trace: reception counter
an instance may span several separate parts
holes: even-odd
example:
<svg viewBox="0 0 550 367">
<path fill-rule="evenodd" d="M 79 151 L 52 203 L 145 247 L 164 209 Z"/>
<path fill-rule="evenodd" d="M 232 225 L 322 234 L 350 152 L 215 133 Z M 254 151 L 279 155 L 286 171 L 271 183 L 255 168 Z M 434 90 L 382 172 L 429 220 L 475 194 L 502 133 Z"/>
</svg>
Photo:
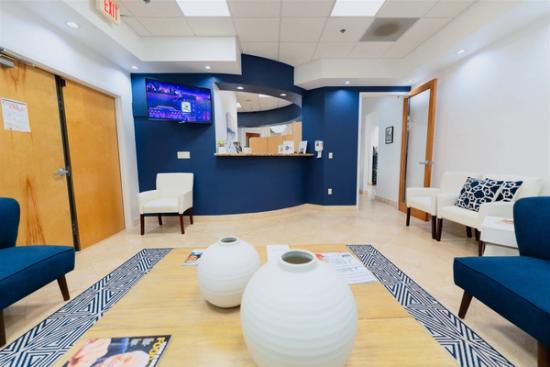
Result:
<svg viewBox="0 0 550 367">
<path fill-rule="evenodd" d="M 259 153 L 215 153 L 214 155 L 217 157 L 276 157 L 283 158 L 310 157 L 314 156 L 314 154 L 308 153 L 302 154 L 298 153 L 288 154 L 281 154 Z"/>
</svg>

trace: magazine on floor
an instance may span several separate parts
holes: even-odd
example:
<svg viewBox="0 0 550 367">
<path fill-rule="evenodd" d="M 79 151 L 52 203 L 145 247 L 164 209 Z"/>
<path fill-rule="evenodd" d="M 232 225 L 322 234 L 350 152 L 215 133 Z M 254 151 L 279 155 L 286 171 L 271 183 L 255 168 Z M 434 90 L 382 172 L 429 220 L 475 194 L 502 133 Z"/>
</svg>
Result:
<svg viewBox="0 0 550 367">
<path fill-rule="evenodd" d="M 75 353 L 64 365 L 64 367 L 97 367 L 120 366 L 145 367 L 156 367 L 170 339 L 170 335 L 163 335 L 161 336 L 118 337 L 116 338 L 99 338 L 90 340 Z"/>
<path fill-rule="evenodd" d="M 197 266 L 200 259 L 204 250 L 200 249 L 194 249 L 196 250 L 192 250 L 183 264 L 185 266 Z"/>
</svg>

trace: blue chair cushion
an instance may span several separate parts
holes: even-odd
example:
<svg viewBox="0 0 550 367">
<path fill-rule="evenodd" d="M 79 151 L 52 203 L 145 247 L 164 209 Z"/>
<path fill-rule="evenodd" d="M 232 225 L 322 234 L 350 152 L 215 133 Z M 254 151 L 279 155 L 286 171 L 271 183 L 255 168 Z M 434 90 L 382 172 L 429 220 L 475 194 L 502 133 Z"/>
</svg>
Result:
<svg viewBox="0 0 550 367">
<path fill-rule="evenodd" d="M 75 256 L 73 247 L 61 246 L 17 246 L 0 250 L 0 310 L 19 300 L 45 285 L 53 281 L 74 269 L 74 264 Z"/>
<path fill-rule="evenodd" d="M 546 260 L 523 256 L 516 256 L 512 257 L 478 257 L 456 258 L 454 262 L 454 280 L 457 285 L 538 340 L 546 345 L 550 345 L 550 261 Z"/>
</svg>

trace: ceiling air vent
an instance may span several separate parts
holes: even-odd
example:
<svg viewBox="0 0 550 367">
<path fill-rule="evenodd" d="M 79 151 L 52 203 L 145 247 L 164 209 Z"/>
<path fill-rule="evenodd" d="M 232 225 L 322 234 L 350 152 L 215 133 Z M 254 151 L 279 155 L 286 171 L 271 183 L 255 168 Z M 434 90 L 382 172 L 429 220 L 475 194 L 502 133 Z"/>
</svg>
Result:
<svg viewBox="0 0 550 367">
<path fill-rule="evenodd" d="M 420 18 L 376 18 L 364 34 L 360 41 L 363 42 L 395 42 Z"/>
</svg>

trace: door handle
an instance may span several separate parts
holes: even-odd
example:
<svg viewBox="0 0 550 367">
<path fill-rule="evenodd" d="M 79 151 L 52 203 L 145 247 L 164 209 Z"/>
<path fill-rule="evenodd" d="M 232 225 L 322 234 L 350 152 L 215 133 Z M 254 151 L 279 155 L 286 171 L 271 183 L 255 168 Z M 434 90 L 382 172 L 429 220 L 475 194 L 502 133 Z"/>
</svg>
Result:
<svg viewBox="0 0 550 367">
<path fill-rule="evenodd" d="M 420 161 L 419 164 L 424 165 L 432 165 L 436 162 L 432 161 L 424 160 L 426 161 Z"/>
<path fill-rule="evenodd" d="M 69 170 L 66 168 L 62 167 L 58 169 L 57 169 L 55 173 L 55 176 L 69 176 L 70 174 Z"/>
</svg>

